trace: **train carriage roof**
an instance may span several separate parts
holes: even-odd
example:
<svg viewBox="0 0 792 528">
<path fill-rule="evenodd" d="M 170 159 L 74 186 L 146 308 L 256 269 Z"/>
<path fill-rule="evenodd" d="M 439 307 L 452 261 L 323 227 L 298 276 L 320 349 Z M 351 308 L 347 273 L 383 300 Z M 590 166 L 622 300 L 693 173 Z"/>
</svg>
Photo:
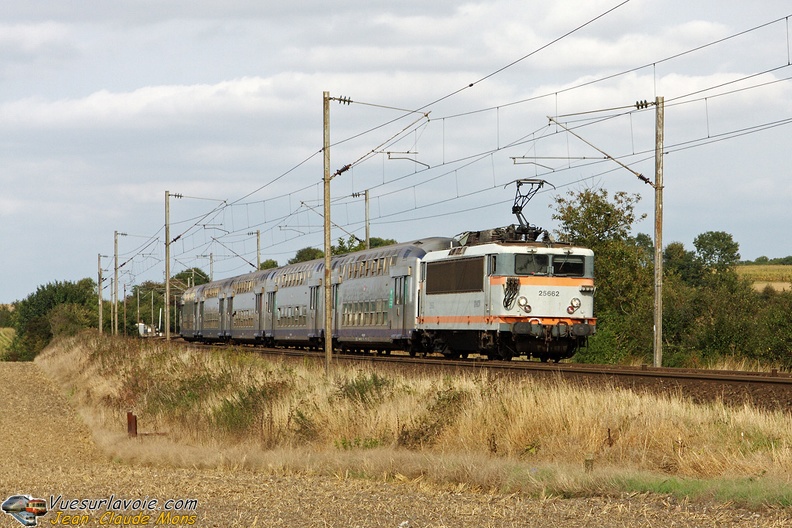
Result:
<svg viewBox="0 0 792 528">
<path fill-rule="evenodd" d="M 429 237 L 408 242 L 378 247 L 341 255 L 333 256 L 331 267 L 335 268 L 344 263 L 394 256 L 398 259 L 404 259 L 410 257 L 421 257 L 430 252 L 451 248 L 459 245 L 455 239 L 442 237 Z M 310 261 L 291 264 L 271 269 L 256 271 L 246 274 L 214 281 L 193 287 L 185 291 L 183 298 L 200 298 L 204 289 L 219 288 L 224 291 L 235 283 L 253 279 L 257 287 L 265 282 L 285 274 L 297 272 L 321 272 L 324 268 L 324 259 L 318 259 Z M 194 293 L 195 297 L 191 297 Z"/>
</svg>

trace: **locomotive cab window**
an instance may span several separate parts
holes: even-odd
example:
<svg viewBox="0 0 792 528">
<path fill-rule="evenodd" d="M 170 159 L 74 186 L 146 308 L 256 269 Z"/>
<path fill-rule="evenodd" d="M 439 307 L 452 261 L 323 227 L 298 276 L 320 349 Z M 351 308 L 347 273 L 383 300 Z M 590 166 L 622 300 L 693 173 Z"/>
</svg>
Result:
<svg viewBox="0 0 792 528">
<path fill-rule="evenodd" d="M 515 275 L 547 275 L 549 268 L 549 255 L 543 254 L 515 254 Z"/>
<path fill-rule="evenodd" d="M 585 276 L 585 268 L 584 257 L 580 255 L 553 255 L 553 274 L 556 276 L 581 277 Z"/>
</svg>

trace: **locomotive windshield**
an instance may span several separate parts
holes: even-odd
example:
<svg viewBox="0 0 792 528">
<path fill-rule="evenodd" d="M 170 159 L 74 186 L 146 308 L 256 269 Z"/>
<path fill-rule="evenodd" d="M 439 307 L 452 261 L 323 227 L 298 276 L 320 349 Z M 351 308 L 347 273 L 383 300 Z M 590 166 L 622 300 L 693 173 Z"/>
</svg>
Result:
<svg viewBox="0 0 792 528">
<path fill-rule="evenodd" d="M 584 276 L 585 269 L 584 262 L 584 257 L 579 255 L 553 255 L 553 275 L 558 276 L 580 277 Z"/>
<path fill-rule="evenodd" d="M 517 254 L 515 257 L 515 274 L 520 275 L 545 275 L 548 273 L 549 261 L 549 255 L 523 254 Z"/>
<path fill-rule="evenodd" d="M 586 272 L 585 256 L 581 255 L 534 254 L 514 254 L 514 275 L 548 275 L 570 277 L 584 277 Z M 510 270 L 498 266 L 498 272 L 508 274 Z"/>
</svg>

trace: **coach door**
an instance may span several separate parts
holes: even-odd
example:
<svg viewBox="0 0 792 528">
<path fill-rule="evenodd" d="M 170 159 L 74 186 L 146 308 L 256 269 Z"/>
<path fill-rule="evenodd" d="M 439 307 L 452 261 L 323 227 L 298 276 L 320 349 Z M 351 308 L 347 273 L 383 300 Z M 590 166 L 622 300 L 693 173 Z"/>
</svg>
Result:
<svg viewBox="0 0 792 528">
<path fill-rule="evenodd" d="M 321 328 L 323 324 L 321 320 L 320 299 L 320 292 L 322 289 L 319 285 L 309 286 L 309 308 L 308 315 L 309 319 L 308 324 L 308 335 L 309 339 L 318 337 L 321 333 Z"/>
<path fill-rule="evenodd" d="M 337 339 L 340 334 L 339 330 L 340 330 L 339 320 L 341 316 L 338 309 L 339 289 L 339 284 L 333 284 L 331 290 L 331 307 L 332 311 L 331 313 L 332 323 L 331 336 Z"/>
<path fill-rule="evenodd" d="M 263 293 L 255 293 L 255 322 L 256 320 L 255 337 L 258 338 L 264 338 L 263 312 L 264 314 L 263 305 Z"/>
<path fill-rule="evenodd" d="M 276 317 L 276 290 L 266 291 L 266 306 L 265 321 L 264 336 L 273 336 L 275 327 Z"/>
<path fill-rule="evenodd" d="M 217 337 L 222 337 L 224 334 L 224 330 L 226 327 L 226 319 L 225 302 L 225 298 L 219 298 L 218 319 L 219 317 L 217 332 Z"/>
<path fill-rule="evenodd" d="M 194 302 L 192 307 L 193 315 L 193 321 L 192 330 L 193 335 L 196 335 L 200 333 L 201 323 L 200 317 L 202 312 L 203 302 Z"/>
<path fill-rule="evenodd" d="M 391 305 L 391 335 L 393 339 L 399 339 L 404 337 L 404 331 L 406 327 L 407 319 L 407 313 L 405 300 L 407 299 L 406 291 L 407 291 L 409 276 L 398 276 L 392 278 Z"/>
<path fill-rule="evenodd" d="M 226 305 L 226 323 L 224 327 L 225 331 L 225 335 L 230 337 L 232 335 L 233 325 L 233 301 L 234 299 L 233 296 L 228 297 Z"/>
</svg>

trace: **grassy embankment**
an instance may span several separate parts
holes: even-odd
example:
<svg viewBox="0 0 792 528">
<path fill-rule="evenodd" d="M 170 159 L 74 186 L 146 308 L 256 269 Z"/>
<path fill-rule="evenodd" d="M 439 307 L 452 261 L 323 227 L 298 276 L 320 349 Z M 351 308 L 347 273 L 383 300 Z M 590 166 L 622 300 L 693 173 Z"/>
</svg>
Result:
<svg viewBox="0 0 792 528">
<path fill-rule="evenodd" d="M 740 277 L 746 278 L 753 282 L 755 291 L 763 291 L 765 287 L 769 286 L 779 291 L 792 289 L 792 266 L 786 265 L 742 265 L 735 268 Z"/>
<path fill-rule="evenodd" d="M 572 496 L 655 491 L 698 499 L 792 506 L 792 414 L 761 411 L 748 406 L 733 408 L 720 404 L 698 405 L 675 395 L 653 396 L 615 388 L 575 387 L 561 381 L 513 380 L 484 370 L 475 374 L 401 373 L 395 370 L 374 370 L 368 365 L 334 367 L 332 377 L 325 377 L 322 361 L 271 360 L 240 349 L 197 350 L 169 347 L 162 343 L 125 340 L 87 334 L 51 345 L 36 361 L 46 372 L 59 381 L 94 431 L 98 442 L 112 457 L 136 463 L 220 466 L 278 473 L 290 472 L 418 481 L 422 486 L 524 493 L 533 496 Z M 140 431 L 167 433 L 133 442 L 125 435 L 126 411 L 136 412 Z M 584 459 L 594 456 L 594 471 L 584 472 Z"/>
<path fill-rule="evenodd" d="M 4 352 L 8 349 L 15 335 L 15 330 L 12 328 L 0 328 L 0 357 L 3 357 Z"/>
</svg>

